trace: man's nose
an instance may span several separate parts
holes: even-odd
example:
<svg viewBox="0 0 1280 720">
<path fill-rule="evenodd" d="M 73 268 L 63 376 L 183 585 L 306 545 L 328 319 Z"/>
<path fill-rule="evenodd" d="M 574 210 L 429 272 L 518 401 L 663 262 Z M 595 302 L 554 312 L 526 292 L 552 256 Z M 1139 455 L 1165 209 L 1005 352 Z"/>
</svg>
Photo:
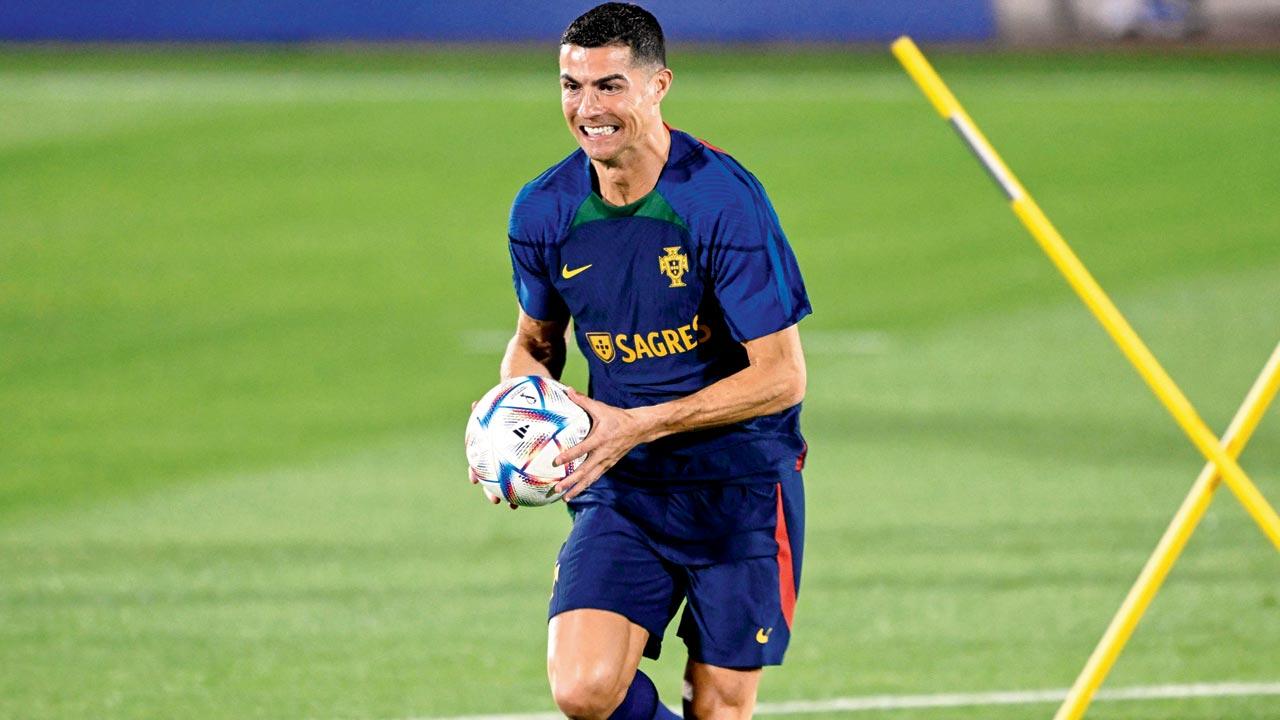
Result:
<svg viewBox="0 0 1280 720">
<path fill-rule="evenodd" d="M 584 88 L 580 102 L 578 114 L 584 117 L 590 117 L 599 114 L 602 109 L 599 102 L 599 95 L 593 88 Z"/>
</svg>

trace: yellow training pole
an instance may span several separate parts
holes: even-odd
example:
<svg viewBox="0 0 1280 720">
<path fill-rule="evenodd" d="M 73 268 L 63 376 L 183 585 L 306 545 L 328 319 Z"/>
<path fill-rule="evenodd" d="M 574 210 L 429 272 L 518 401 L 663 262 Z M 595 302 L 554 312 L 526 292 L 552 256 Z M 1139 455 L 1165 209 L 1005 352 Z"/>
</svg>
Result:
<svg viewBox="0 0 1280 720">
<path fill-rule="evenodd" d="M 1221 480 L 1215 464 L 1207 463 L 1134 584 L 1055 716 L 1053 720 L 1080 720 L 1097 690 L 1107 675 L 1207 509 Z M 1249 392 L 1223 437 L 1227 453 L 1236 458 L 1245 446 L 1280 386 L 1280 345 L 1277 345 L 1264 368 Z"/>
<path fill-rule="evenodd" d="M 892 43 L 893 53 L 939 112 L 955 128 L 1007 197 L 1014 212 L 1117 344 L 1204 457 L 1218 467 L 1227 484 L 1275 547 L 1280 551 L 1280 518 L 1233 458 L 1229 456 L 1187 399 L 1073 252 L 954 97 L 911 39 L 904 36 Z"/>
</svg>

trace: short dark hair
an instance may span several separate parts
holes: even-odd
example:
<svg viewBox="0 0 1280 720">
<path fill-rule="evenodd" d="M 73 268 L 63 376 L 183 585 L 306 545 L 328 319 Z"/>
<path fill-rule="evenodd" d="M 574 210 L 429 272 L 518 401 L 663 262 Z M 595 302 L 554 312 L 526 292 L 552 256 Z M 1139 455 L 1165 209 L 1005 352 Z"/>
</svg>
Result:
<svg viewBox="0 0 1280 720">
<path fill-rule="evenodd" d="M 625 46 L 631 49 L 633 65 L 655 64 L 662 68 L 666 66 L 665 43 L 662 28 L 655 17 L 645 9 L 635 4 L 618 2 L 607 2 L 591 9 L 574 20 L 566 29 L 562 35 L 560 43 L 590 48 L 609 46 Z"/>
</svg>

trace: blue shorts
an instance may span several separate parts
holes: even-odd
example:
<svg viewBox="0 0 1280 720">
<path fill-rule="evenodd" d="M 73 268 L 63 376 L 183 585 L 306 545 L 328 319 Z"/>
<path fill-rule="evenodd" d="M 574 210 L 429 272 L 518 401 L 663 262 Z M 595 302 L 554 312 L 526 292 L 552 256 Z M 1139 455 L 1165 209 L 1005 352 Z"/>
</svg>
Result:
<svg viewBox="0 0 1280 720">
<path fill-rule="evenodd" d="M 718 485 L 665 493 L 611 483 L 612 493 L 573 504 L 573 527 L 558 556 L 549 617 L 574 609 L 601 609 L 621 614 L 650 633 L 644 656 L 657 659 L 664 632 L 683 600 L 685 606 L 677 632 L 687 645 L 690 660 L 727 668 L 750 668 L 781 664 L 789 640 L 793 612 L 799 587 L 803 551 L 804 495 L 800 470 L 786 470 L 759 483 Z"/>
</svg>

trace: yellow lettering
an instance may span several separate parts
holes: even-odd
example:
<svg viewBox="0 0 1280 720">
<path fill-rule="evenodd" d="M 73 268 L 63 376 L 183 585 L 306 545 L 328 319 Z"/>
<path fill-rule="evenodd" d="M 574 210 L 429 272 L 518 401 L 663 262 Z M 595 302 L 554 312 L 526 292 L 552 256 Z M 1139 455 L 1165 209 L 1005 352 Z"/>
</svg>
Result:
<svg viewBox="0 0 1280 720">
<path fill-rule="evenodd" d="M 665 329 L 661 332 L 669 352 L 673 354 L 684 352 L 687 348 L 681 345 L 679 334 L 675 330 Z"/>
<path fill-rule="evenodd" d="M 660 333 L 655 331 L 647 334 L 646 339 L 654 355 L 660 357 L 667 355 L 667 349 L 661 340 L 659 339 Z"/>
<path fill-rule="evenodd" d="M 690 324 L 679 327 L 678 332 L 681 338 L 683 339 L 685 348 L 692 351 L 696 346 L 697 342 L 692 333 Z"/>
<path fill-rule="evenodd" d="M 698 319 L 695 315 L 692 322 L 674 329 L 663 329 L 643 333 L 619 334 L 613 335 L 612 342 L 623 362 L 629 364 L 643 358 L 663 357 L 693 351 L 699 344 L 707 342 L 711 335 L 711 328 L 698 325 Z M 608 343 L 608 338 L 602 341 Z"/>
<path fill-rule="evenodd" d="M 653 352 L 642 336 L 638 333 L 634 335 L 635 353 L 637 358 L 646 357 L 653 358 Z"/>
<path fill-rule="evenodd" d="M 622 359 L 624 363 L 631 363 L 635 361 L 637 357 L 634 351 L 626 345 L 627 336 L 623 334 L 617 334 L 614 339 L 615 344 L 622 353 Z"/>
</svg>

